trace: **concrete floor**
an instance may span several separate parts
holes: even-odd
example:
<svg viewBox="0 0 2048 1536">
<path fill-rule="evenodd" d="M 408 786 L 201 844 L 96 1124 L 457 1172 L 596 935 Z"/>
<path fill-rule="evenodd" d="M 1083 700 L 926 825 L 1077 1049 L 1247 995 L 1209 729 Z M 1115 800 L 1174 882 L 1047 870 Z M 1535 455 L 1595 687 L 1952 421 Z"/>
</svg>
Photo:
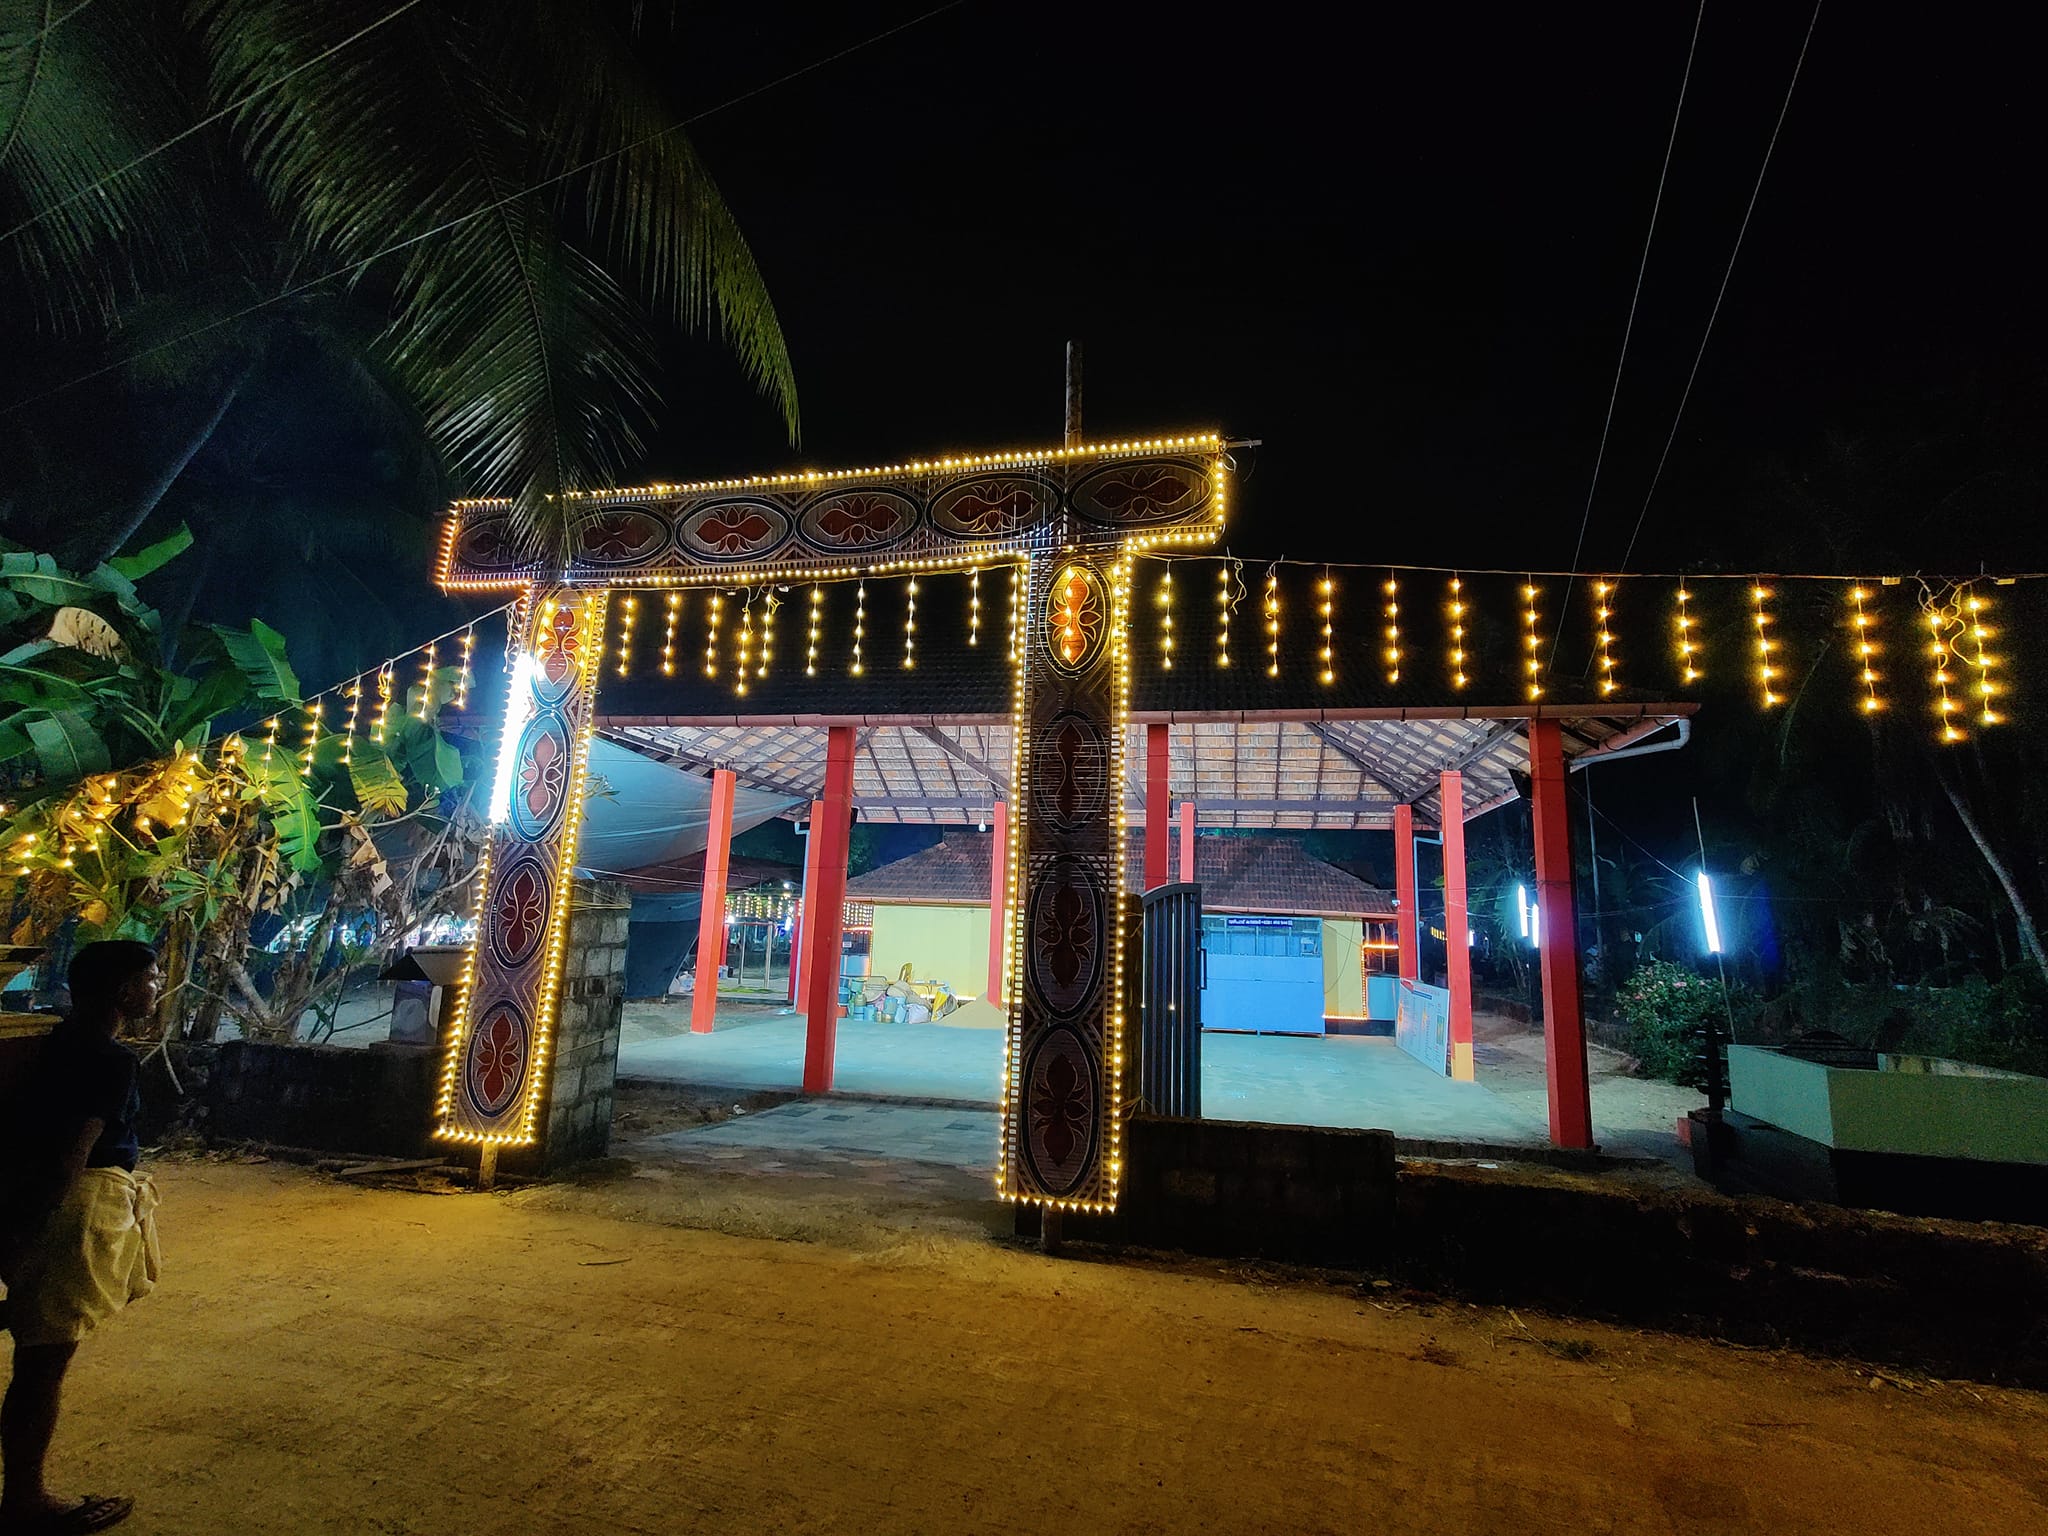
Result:
<svg viewBox="0 0 2048 1536">
<path fill-rule="evenodd" d="M 1404 1137 L 1538 1145 L 1547 1139 L 1542 1106 L 1513 1102 L 1480 1083 L 1456 1083 L 1431 1072 L 1383 1038 L 1210 1035 L 1203 1042 L 1203 1109 L 1208 1118 L 1385 1129 Z M 686 1011 L 668 1005 L 628 1005 L 619 1061 L 621 1075 L 751 1090 L 800 1088 L 804 1043 L 804 1019 L 770 1009 L 723 1008 L 711 1034 L 692 1035 Z M 998 1100 L 1004 1035 L 1000 1030 L 840 1020 L 834 1086 L 836 1091 L 992 1105 Z"/>
</svg>

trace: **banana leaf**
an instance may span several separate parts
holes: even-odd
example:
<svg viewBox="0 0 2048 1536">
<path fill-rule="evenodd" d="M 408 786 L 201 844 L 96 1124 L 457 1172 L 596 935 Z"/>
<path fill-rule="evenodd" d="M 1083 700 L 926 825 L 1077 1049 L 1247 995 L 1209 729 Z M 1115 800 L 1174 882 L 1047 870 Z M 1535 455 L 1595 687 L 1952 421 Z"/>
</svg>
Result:
<svg viewBox="0 0 2048 1536">
<path fill-rule="evenodd" d="M 40 717 L 31 717 L 21 723 L 34 745 L 46 785 L 69 785 L 93 773 L 105 771 L 111 764 L 106 742 L 85 715 L 73 710 L 54 710 Z"/>
<path fill-rule="evenodd" d="M 194 541 L 190 528 L 181 524 L 175 532 L 135 553 L 112 557 L 105 564 L 132 582 L 140 580 L 158 570 L 191 547 Z"/>
<path fill-rule="evenodd" d="M 351 785 L 363 812 L 389 816 L 402 814 L 409 804 L 409 792 L 397 768 L 381 746 L 363 741 L 355 746 L 348 769 Z"/>
<path fill-rule="evenodd" d="M 283 636 L 260 620 L 252 620 L 247 633 L 222 626 L 212 627 L 230 658 L 262 702 L 274 704 L 296 704 L 299 698 L 299 683 L 287 659 Z"/>
</svg>

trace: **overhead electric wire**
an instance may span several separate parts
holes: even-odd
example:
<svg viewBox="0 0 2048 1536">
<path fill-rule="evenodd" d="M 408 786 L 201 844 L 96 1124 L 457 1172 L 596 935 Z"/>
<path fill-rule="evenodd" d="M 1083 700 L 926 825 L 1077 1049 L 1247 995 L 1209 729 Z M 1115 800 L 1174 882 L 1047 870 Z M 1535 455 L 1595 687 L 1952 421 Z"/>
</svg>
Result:
<svg viewBox="0 0 2048 1536">
<path fill-rule="evenodd" d="M 1958 573 L 1898 570 L 1872 575 L 1873 566 L 1853 571 L 1835 572 L 1793 571 L 1731 571 L 1671 570 L 1628 573 L 1637 579 L 1671 579 L 1692 582 L 1725 581 L 1759 581 L 1868 582 L 1885 580 L 1936 582 L 1989 582 L 2000 585 L 2048 579 L 2048 571 L 1993 571 L 1982 569 Z M 1517 565 L 1496 567 L 1422 564 L 1383 560 L 1361 561 L 1306 560 L 1283 557 L 1271 560 L 1242 557 L 1268 565 L 1318 571 L 1409 572 L 1463 577 L 1484 576 L 1563 578 L 1580 579 L 1617 576 L 1616 571 L 1597 568 L 1566 570 Z M 1163 561 L 1219 560 L 1231 557 L 1216 551 L 1167 551 L 1152 549 L 1141 552 L 1140 558 Z"/>
<path fill-rule="evenodd" d="M 40 42 L 58 30 L 74 17 L 92 5 L 95 0 L 79 0 L 79 3 L 54 18 L 27 38 L 27 45 Z"/>
<path fill-rule="evenodd" d="M 1628 314 L 1573 554 L 1568 564 L 1576 569 L 1583 550 L 1611 428 L 1647 266 L 1665 190 L 1702 25 L 1706 0 L 1700 0 L 1646 233 L 1635 278 Z M 1553 641 L 1550 663 L 1554 665 L 1563 630 L 1561 625 Z M 1568 581 L 1560 606 L 1562 612 L 1569 604 L 1572 586 Z"/>
<path fill-rule="evenodd" d="M 209 114 L 89 184 L 0 233 L 0 243 L 11 239 L 52 215 L 90 195 L 107 184 L 170 149 L 374 31 L 418 5 L 423 0 L 404 0 L 394 9 L 273 80 Z"/>
<path fill-rule="evenodd" d="M 1770 163 L 1788 112 L 1824 0 L 1816 0 L 1797 59 L 1733 246 L 1674 417 L 1620 565 L 1625 570 L 1644 525 L 1649 508 L 1658 487 L 1725 296 Z"/>
<path fill-rule="evenodd" d="M 0 407 L 0 416 L 9 415 L 172 347 L 180 345 L 337 278 L 351 276 L 378 261 L 586 171 L 830 65 L 966 3 L 966 0 L 948 0 L 943 4 L 683 118 L 664 129 L 590 159 L 351 262 L 318 275 L 177 336 L 144 348 L 36 394 Z"/>
</svg>

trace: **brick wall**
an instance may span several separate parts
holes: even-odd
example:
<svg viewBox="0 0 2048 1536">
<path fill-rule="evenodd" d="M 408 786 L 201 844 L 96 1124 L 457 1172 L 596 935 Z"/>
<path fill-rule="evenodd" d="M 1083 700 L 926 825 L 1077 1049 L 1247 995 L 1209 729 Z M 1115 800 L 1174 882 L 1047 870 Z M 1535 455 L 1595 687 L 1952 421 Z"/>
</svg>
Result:
<svg viewBox="0 0 2048 1536">
<path fill-rule="evenodd" d="M 623 1013 L 629 901 L 621 882 L 614 880 L 577 880 L 572 889 L 569 939 L 554 1033 L 543 1136 L 538 1165 L 543 1172 L 607 1153 L 610 1145 L 617 1057 Z"/>
</svg>

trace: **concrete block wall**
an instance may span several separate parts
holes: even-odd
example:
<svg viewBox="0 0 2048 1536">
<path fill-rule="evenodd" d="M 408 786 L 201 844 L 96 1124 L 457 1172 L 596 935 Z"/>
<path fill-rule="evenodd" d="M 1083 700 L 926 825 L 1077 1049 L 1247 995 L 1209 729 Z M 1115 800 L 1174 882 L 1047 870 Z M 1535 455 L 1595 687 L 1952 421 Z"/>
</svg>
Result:
<svg viewBox="0 0 2048 1536">
<path fill-rule="evenodd" d="M 1394 1138 L 1389 1132 L 1241 1124 L 1227 1121 L 1139 1117 L 1128 1125 L 1126 1236 L 1131 1241 L 1213 1254 L 1257 1253 L 1306 1262 L 1358 1264 L 1385 1258 L 1393 1221 L 1397 1164 Z"/>
<path fill-rule="evenodd" d="M 621 881 L 579 879 L 572 888 L 569 936 L 549 1067 L 548 1099 L 539 1162 L 541 1172 L 605 1154 L 609 1149 L 624 998 L 629 901 Z"/>
</svg>

